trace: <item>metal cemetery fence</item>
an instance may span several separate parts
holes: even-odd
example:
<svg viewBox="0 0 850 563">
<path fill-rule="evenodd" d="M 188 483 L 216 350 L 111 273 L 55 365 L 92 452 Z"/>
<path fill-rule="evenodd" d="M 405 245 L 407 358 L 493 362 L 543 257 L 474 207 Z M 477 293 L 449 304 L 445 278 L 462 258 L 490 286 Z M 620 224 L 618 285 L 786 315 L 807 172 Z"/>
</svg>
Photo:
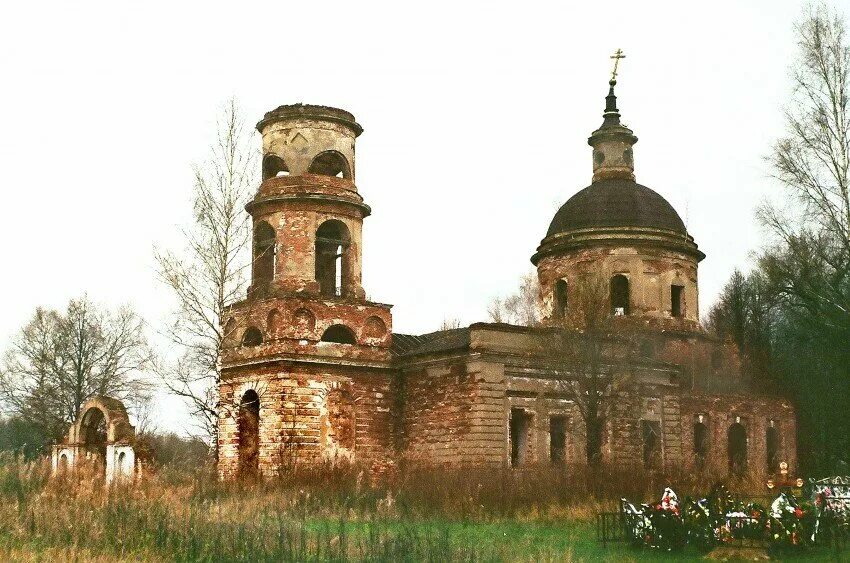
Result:
<svg viewBox="0 0 850 563">
<path fill-rule="evenodd" d="M 636 506 L 622 498 L 620 510 L 602 511 L 596 515 L 595 527 L 597 541 L 607 547 L 609 543 L 622 542 L 669 550 L 680 548 L 687 544 L 706 549 L 720 544 L 734 547 L 777 548 L 816 546 L 843 552 L 850 544 L 850 480 L 833 480 L 809 481 L 805 496 L 799 488 L 796 498 L 788 492 L 772 496 L 762 495 L 735 498 L 721 487 L 720 492 L 726 497 L 716 496 L 716 491 L 708 498 L 697 501 L 687 500 L 681 506 L 675 494 L 668 488 L 661 502 Z"/>
</svg>

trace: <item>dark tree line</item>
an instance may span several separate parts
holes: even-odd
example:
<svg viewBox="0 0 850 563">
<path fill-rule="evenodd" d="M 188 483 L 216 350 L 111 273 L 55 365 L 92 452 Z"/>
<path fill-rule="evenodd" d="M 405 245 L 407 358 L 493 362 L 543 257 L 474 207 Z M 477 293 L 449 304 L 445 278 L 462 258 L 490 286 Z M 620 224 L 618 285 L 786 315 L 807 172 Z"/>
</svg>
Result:
<svg viewBox="0 0 850 563">
<path fill-rule="evenodd" d="M 821 5 L 811 10 L 796 26 L 799 54 L 791 70 L 794 88 L 792 98 L 785 112 L 787 133 L 774 144 L 767 160 L 781 187 L 785 206 L 769 203 L 760 208 L 759 217 L 772 239 L 760 253 L 754 271 L 747 276 L 735 271 L 708 318 L 707 326 L 722 336 L 734 339 L 742 354 L 745 370 L 755 379 L 781 387 L 798 405 L 798 441 L 803 469 L 814 472 L 846 471 L 850 455 L 850 263 L 850 115 L 847 102 L 850 95 L 850 51 L 843 16 Z"/>
</svg>

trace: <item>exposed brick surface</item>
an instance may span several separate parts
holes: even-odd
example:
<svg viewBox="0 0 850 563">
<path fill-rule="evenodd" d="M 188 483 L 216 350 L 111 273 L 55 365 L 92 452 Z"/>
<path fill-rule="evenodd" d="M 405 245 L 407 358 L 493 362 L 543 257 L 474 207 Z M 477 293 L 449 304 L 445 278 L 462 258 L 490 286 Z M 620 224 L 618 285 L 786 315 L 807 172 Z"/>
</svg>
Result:
<svg viewBox="0 0 850 563">
<path fill-rule="evenodd" d="M 582 229 L 548 234 L 535 255 L 545 324 L 535 328 L 483 323 L 419 336 L 393 334 L 390 306 L 368 301 L 362 285 L 362 226 L 370 212 L 354 182 L 354 140 L 361 130 L 349 113 L 331 108 L 295 105 L 277 108 L 260 123 L 267 176 L 249 206 L 257 232 L 255 279 L 245 300 L 231 306 L 223 320 L 222 381 L 220 388 L 219 472 L 229 478 L 255 463 L 260 474 L 269 476 L 297 465 L 345 459 L 381 472 L 396 464 L 493 465 L 544 463 L 574 463 L 585 462 L 585 423 L 562 372 L 552 367 L 555 283 L 565 280 L 568 292 L 581 274 L 623 275 L 629 279 L 629 315 L 613 318 L 609 361 L 621 382 L 603 408 L 603 460 L 625 466 L 643 466 L 646 452 L 652 452 L 649 466 L 697 467 L 693 426 L 701 417 L 708 430 L 706 467 L 722 472 L 729 469 L 729 428 L 740 423 L 746 432 L 746 467 L 755 473 L 767 471 L 767 431 L 773 425 L 779 458 L 796 465 L 795 415 L 789 402 L 759 393 L 742 377 L 735 345 L 708 337 L 699 326 L 697 267 L 703 256 L 689 235 L 649 226 Z M 259 397 L 257 420 L 245 418 L 244 397 Z M 676 317 L 671 286 L 682 287 L 681 315 Z M 329 238 L 320 227 L 330 220 L 337 234 Z M 631 182 L 631 155 L 623 172 Z M 625 158 L 617 144 L 612 157 Z M 256 442 L 256 462 L 248 458 Z"/>
</svg>

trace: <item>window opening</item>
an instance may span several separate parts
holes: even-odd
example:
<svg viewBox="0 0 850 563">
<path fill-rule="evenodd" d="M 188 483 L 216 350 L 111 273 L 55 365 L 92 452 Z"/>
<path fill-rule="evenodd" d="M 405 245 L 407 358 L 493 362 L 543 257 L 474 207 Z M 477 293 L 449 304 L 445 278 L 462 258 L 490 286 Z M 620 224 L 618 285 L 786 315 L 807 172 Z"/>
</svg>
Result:
<svg viewBox="0 0 850 563">
<path fill-rule="evenodd" d="M 674 317 L 682 317 L 683 313 L 682 300 L 684 287 L 677 285 L 671 285 L 671 315 Z"/>
<path fill-rule="evenodd" d="M 258 476 L 259 448 L 259 419 L 260 407 L 258 393 L 254 390 L 249 390 L 244 393 L 240 402 L 238 417 L 238 445 L 239 473 L 241 477 L 251 478 Z"/>
<path fill-rule="evenodd" d="M 554 416 L 550 418 L 550 459 L 553 464 L 563 464 L 566 460 L 566 436 L 567 420 L 565 416 Z"/>
<path fill-rule="evenodd" d="M 767 466 L 768 472 L 773 473 L 779 469 L 779 436 L 777 428 L 773 426 L 768 426 L 766 434 L 766 444 Z"/>
<path fill-rule="evenodd" d="M 356 339 L 352 330 L 346 326 L 342 325 L 333 325 L 326 330 L 321 337 L 321 341 L 344 344 L 356 344 Z"/>
<path fill-rule="evenodd" d="M 730 426 L 728 433 L 728 448 L 730 473 L 737 475 L 741 475 L 746 471 L 747 459 L 747 436 L 745 428 L 739 423 L 735 423 Z"/>
<path fill-rule="evenodd" d="M 695 460 L 698 467 L 704 466 L 708 453 L 708 430 L 705 424 L 701 422 L 694 423 L 694 448 Z"/>
<path fill-rule="evenodd" d="M 330 220 L 323 223 L 316 232 L 315 255 L 315 277 L 320 285 L 320 292 L 323 296 L 338 297 L 344 296 L 348 280 L 350 235 L 345 224 L 337 220 Z"/>
<path fill-rule="evenodd" d="M 271 281 L 274 277 L 276 262 L 276 252 L 277 248 L 275 231 L 269 224 L 263 221 L 256 226 L 254 234 L 254 283 L 262 283 Z"/>
<path fill-rule="evenodd" d="M 661 446 L 660 423 L 656 421 L 641 420 L 641 427 L 643 446 L 643 463 L 645 468 L 654 467 L 660 464 L 661 459 Z"/>
<path fill-rule="evenodd" d="M 260 345 L 263 341 L 263 337 L 262 333 L 258 328 L 254 327 L 249 327 L 245 332 L 243 336 L 242 342 L 243 346 L 252 347 Z"/>
<path fill-rule="evenodd" d="M 560 279 L 555 282 L 555 317 L 562 319 L 567 317 L 567 300 L 568 296 L 567 291 L 567 281 Z"/>
<path fill-rule="evenodd" d="M 528 461 L 531 416 L 522 409 L 511 409 L 509 427 L 511 450 L 511 466 L 514 467 L 520 466 Z"/>
<path fill-rule="evenodd" d="M 618 274 L 612 277 L 610 290 L 612 313 L 615 316 L 623 316 L 629 314 L 629 279 L 624 275 Z"/>
</svg>

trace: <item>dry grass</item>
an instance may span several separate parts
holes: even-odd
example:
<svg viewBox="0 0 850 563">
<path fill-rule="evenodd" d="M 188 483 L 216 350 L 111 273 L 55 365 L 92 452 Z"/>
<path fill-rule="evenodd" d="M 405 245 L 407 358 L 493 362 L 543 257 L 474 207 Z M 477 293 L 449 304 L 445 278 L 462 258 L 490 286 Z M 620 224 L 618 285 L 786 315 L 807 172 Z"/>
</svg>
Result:
<svg viewBox="0 0 850 563">
<path fill-rule="evenodd" d="M 638 500 L 656 498 L 669 482 L 684 494 L 715 483 L 707 477 L 642 475 L 611 470 L 593 476 L 584 469 L 540 467 L 519 471 L 497 469 L 437 470 L 413 469 L 376 479 L 354 465 L 301 470 L 259 483 L 218 482 L 209 471 L 163 471 L 131 487 L 107 489 L 96 474 L 67 479 L 50 479 L 47 463 L 19 463 L 9 458 L 0 458 L 0 560 L 34 561 L 61 560 L 199 561 L 362 560 L 584 560 L 588 558 L 631 558 L 628 553 L 602 550 L 595 542 L 591 523 L 598 510 L 609 508 L 623 495 Z M 739 491 L 755 482 L 732 483 Z"/>
</svg>

